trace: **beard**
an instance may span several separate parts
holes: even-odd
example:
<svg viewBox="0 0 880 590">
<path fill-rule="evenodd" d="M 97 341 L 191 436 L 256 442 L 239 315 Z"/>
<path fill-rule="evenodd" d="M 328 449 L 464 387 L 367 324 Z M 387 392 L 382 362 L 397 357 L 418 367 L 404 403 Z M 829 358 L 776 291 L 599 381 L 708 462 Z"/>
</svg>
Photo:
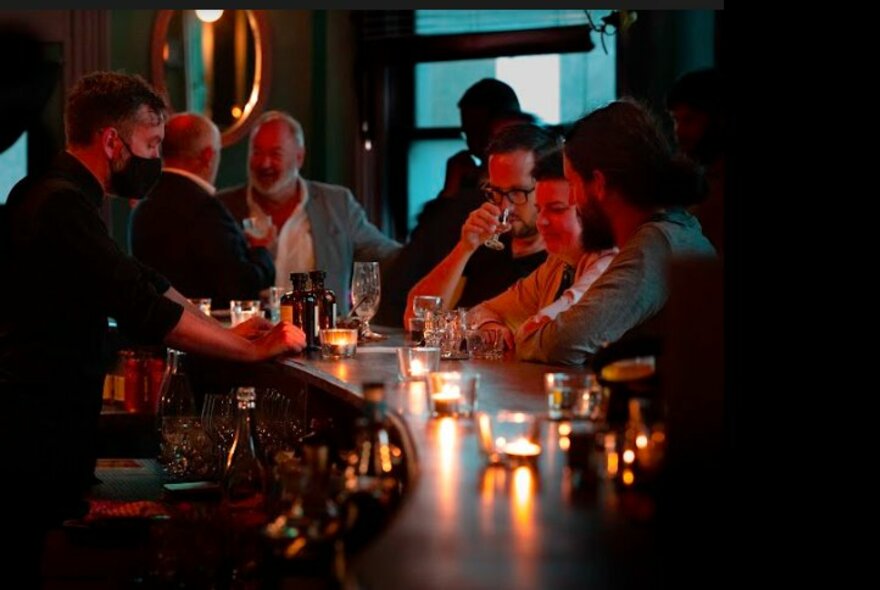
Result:
<svg viewBox="0 0 880 590">
<path fill-rule="evenodd" d="M 585 251 L 598 251 L 614 247 L 614 242 L 610 219 L 594 199 L 587 199 L 585 203 L 576 208 L 581 219 L 582 225 L 581 242 Z"/>
<path fill-rule="evenodd" d="M 260 194 L 274 201 L 282 201 L 296 186 L 298 174 L 295 169 L 275 180 L 267 183 L 260 180 L 258 176 L 249 171 L 249 182 Z"/>
<path fill-rule="evenodd" d="M 519 239 L 532 237 L 539 233 L 538 230 L 537 225 L 529 225 L 520 219 L 517 219 L 518 223 L 511 223 L 511 236 Z"/>
</svg>

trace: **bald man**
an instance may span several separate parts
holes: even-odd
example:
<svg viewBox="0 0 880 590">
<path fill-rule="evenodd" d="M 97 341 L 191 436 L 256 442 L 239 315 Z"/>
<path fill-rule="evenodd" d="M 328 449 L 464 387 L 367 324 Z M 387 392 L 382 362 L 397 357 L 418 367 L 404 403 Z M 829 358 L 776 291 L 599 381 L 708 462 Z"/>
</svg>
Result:
<svg viewBox="0 0 880 590">
<path fill-rule="evenodd" d="M 264 247 L 251 247 L 233 217 L 215 195 L 215 182 L 220 162 L 221 144 L 219 130 L 210 120 L 196 113 L 178 113 L 167 121 L 162 148 L 163 166 L 161 178 L 151 193 L 137 205 L 131 217 L 129 236 L 131 254 L 163 274 L 181 293 L 190 298 L 211 298 L 213 308 L 226 308 L 230 299 L 259 299 L 260 291 L 274 284 L 275 272 L 272 257 Z"/>
</svg>

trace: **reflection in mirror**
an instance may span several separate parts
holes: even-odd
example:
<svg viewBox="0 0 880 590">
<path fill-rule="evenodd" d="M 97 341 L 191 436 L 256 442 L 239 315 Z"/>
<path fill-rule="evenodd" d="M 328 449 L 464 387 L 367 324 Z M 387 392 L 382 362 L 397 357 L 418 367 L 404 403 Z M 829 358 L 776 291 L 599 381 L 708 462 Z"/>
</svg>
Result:
<svg viewBox="0 0 880 590">
<path fill-rule="evenodd" d="M 167 94 L 169 105 L 173 111 L 191 111 L 203 114 L 215 122 L 222 133 L 224 146 L 233 143 L 247 132 L 246 122 L 259 115 L 268 91 L 267 62 L 267 33 L 265 23 L 258 11 L 242 10 L 195 11 L 191 10 L 173 11 L 160 11 L 153 34 L 153 75 L 156 86 Z"/>
</svg>

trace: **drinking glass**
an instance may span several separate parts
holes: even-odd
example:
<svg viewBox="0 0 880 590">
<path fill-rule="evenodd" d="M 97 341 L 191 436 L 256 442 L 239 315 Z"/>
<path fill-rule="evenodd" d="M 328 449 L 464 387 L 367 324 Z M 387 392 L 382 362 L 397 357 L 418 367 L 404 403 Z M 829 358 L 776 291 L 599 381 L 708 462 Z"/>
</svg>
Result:
<svg viewBox="0 0 880 590">
<path fill-rule="evenodd" d="M 261 315 L 261 302 L 258 300 L 230 300 L 230 309 L 231 325 L 234 326 L 256 316 Z"/>
<path fill-rule="evenodd" d="M 369 326 L 369 320 L 377 313 L 381 295 L 379 262 L 354 262 L 352 285 L 352 303 L 355 313 L 362 322 L 361 332 L 364 339 L 380 339 L 385 337 L 372 331 Z"/>
<path fill-rule="evenodd" d="M 263 239 L 268 233 L 270 225 L 270 220 L 266 217 L 249 217 L 242 220 L 242 228 L 245 234 L 249 235 L 256 239 Z"/>
<path fill-rule="evenodd" d="M 488 239 L 484 243 L 485 246 L 494 250 L 504 250 L 504 245 L 499 239 L 501 234 L 509 231 L 513 226 L 507 221 L 509 216 L 510 210 L 509 208 L 504 208 L 499 219 L 499 225 L 497 231 Z"/>
<path fill-rule="evenodd" d="M 413 312 L 416 318 L 424 318 L 427 311 L 435 313 L 441 312 L 442 300 L 441 296 L 429 296 L 422 295 L 414 297 L 413 301 Z"/>
</svg>

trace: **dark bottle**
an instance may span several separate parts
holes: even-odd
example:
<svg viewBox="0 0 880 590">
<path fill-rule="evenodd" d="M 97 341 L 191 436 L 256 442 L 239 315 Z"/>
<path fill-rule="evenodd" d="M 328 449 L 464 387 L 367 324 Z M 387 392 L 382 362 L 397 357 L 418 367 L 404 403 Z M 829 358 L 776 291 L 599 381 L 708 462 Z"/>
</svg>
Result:
<svg viewBox="0 0 880 590">
<path fill-rule="evenodd" d="M 334 292 L 323 285 L 326 277 L 326 272 L 322 270 L 316 270 L 309 273 L 313 291 L 317 298 L 319 313 L 319 328 L 336 328 L 337 303 L 336 296 Z"/>
<path fill-rule="evenodd" d="M 281 317 L 283 321 L 289 321 L 302 329 L 306 337 L 306 350 L 320 350 L 318 331 L 319 329 L 317 300 L 314 293 L 307 289 L 308 273 L 291 273 L 290 278 L 292 285 L 292 291 L 284 296 L 281 301 Z"/>
<path fill-rule="evenodd" d="M 267 480 L 267 473 L 256 437 L 255 404 L 256 396 L 254 387 L 241 387 L 236 390 L 237 405 L 235 434 L 229 450 L 223 480 L 223 491 L 231 512 L 246 512 L 253 515 L 255 521 L 265 519 Z"/>
</svg>

